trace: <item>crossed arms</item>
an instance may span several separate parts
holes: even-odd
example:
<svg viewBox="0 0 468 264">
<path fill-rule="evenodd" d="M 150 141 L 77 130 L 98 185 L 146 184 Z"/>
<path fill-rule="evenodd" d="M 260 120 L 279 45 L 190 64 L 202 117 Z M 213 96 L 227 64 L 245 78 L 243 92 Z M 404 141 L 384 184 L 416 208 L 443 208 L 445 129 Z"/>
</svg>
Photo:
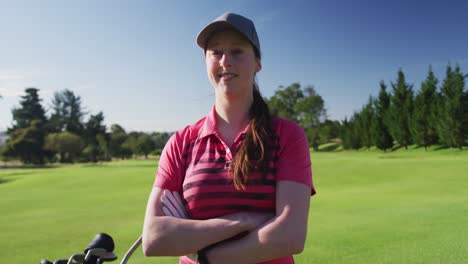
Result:
<svg viewBox="0 0 468 264">
<path fill-rule="evenodd" d="M 247 212 L 242 212 L 206 220 L 194 220 L 188 219 L 178 195 L 162 189 L 154 187 L 150 195 L 146 211 L 143 232 L 143 251 L 146 256 L 177 256 L 188 255 L 215 243 L 222 242 L 205 253 L 212 264 L 223 263 L 256 263 L 299 253 L 303 250 L 307 232 L 307 225 L 310 197 L 310 186 L 292 181 L 279 181 L 277 185 L 276 202 L 276 215 L 271 214 Z M 221 242 L 234 236 L 245 231 L 249 232 L 246 236 L 238 240 Z"/>
</svg>

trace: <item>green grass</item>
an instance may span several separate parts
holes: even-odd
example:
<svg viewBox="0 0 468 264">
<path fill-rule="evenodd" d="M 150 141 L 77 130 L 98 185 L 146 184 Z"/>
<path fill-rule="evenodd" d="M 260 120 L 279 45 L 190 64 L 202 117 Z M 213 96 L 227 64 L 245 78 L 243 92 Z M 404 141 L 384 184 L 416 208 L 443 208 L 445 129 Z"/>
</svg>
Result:
<svg viewBox="0 0 468 264">
<path fill-rule="evenodd" d="M 305 251 L 295 259 L 297 263 L 464 263 L 468 257 L 468 152 L 453 150 L 428 150 L 411 148 L 386 154 L 375 150 L 355 152 L 340 151 L 312 153 L 314 180 L 318 193 L 311 201 L 308 235 Z M 2 263 L 38 263 L 41 258 L 55 259 L 68 257 L 86 247 L 96 233 L 105 232 L 113 235 L 116 245 L 115 253 L 119 256 L 119 260 L 141 232 L 146 201 L 152 185 L 157 164 L 155 160 L 133 160 L 94 165 L 76 165 L 39 169 L 0 169 L 0 258 Z M 144 258 L 139 249 L 128 263 L 177 263 L 176 258 Z"/>
</svg>

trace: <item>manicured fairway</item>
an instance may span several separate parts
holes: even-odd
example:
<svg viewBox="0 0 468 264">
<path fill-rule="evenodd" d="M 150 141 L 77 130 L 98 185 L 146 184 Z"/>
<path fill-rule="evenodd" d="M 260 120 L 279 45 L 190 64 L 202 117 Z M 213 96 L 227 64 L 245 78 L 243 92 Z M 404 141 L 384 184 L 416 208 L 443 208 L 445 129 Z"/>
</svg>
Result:
<svg viewBox="0 0 468 264">
<path fill-rule="evenodd" d="M 312 198 L 309 222 L 308 239 L 304 253 L 296 257 L 296 263 L 465 263 L 468 259 L 468 151 L 443 150 L 439 151 L 408 150 L 387 154 L 376 152 L 350 152 L 312 153 L 314 179 L 318 194 Z M 42 169 L 0 169 L 0 263 L 38 263 L 41 258 L 55 259 L 67 257 L 84 249 L 97 232 L 106 232 L 114 237 L 119 262 L 126 251 L 141 232 L 146 200 L 152 185 L 157 164 L 156 160 L 132 160 L 93 165 L 74 165 Z M 177 263 L 176 258 L 144 258 L 139 249 L 128 263 Z"/>
</svg>

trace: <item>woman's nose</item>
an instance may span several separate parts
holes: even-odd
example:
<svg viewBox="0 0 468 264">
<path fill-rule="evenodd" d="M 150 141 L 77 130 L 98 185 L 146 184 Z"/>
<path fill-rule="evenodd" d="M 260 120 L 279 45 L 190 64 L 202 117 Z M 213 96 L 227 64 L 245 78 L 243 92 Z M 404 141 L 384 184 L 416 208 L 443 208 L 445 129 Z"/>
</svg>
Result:
<svg viewBox="0 0 468 264">
<path fill-rule="evenodd" d="M 228 54 L 230 53 L 224 52 L 220 61 L 220 64 L 225 67 L 229 67 L 232 66 L 232 59 L 230 55 Z"/>
</svg>

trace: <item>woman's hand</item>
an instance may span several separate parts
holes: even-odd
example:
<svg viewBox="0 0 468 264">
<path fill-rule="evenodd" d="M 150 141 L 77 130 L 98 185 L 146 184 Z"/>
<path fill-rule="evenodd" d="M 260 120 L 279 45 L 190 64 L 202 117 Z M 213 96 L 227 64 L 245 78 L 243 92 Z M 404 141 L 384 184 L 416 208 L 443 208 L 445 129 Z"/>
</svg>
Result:
<svg viewBox="0 0 468 264">
<path fill-rule="evenodd" d="M 179 193 L 175 192 L 172 192 L 168 190 L 164 190 L 162 197 L 161 195 L 162 209 L 163 211 L 166 216 L 170 216 L 182 219 L 189 219 L 189 217 L 183 205 L 183 203 Z"/>
<path fill-rule="evenodd" d="M 162 206 L 162 210 L 165 216 L 170 216 L 183 219 L 189 219 L 188 213 L 187 213 L 180 196 L 178 192 L 172 192 L 168 190 L 164 190 L 161 198 Z M 247 224 L 249 232 L 254 230 L 258 228 L 271 219 L 275 216 L 273 213 L 244 212 L 239 212 L 220 217 L 223 219 L 234 221 L 237 221 L 241 223 Z M 193 261 L 197 262 L 197 254 L 193 253 L 185 256 L 189 258 Z"/>
<path fill-rule="evenodd" d="M 178 218 L 183 219 L 189 219 L 188 213 L 187 213 L 180 196 L 178 192 L 172 192 L 168 190 L 164 190 L 162 197 L 161 195 L 162 208 L 164 215 Z M 234 221 L 238 221 L 247 224 L 249 231 L 256 229 L 267 221 L 271 219 L 276 215 L 272 213 L 246 212 L 239 212 L 220 217 L 220 218 Z"/>
<path fill-rule="evenodd" d="M 163 211 L 166 216 L 170 216 L 183 219 L 189 219 L 188 215 L 183 205 L 183 203 L 179 193 L 175 192 L 172 192 L 168 190 L 164 190 L 162 197 L 161 195 L 162 209 Z M 187 257 L 192 260 L 192 261 L 197 262 L 198 257 L 196 253 L 192 253 L 185 256 Z"/>
<path fill-rule="evenodd" d="M 212 218 L 204 220 L 190 219 L 190 216 L 184 208 L 182 198 L 176 193 L 166 191 L 163 199 L 164 189 L 157 187 L 153 187 L 148 199 L 143 226 L 143 235 L 142 248 L 145 256 L 183 256 L 197 251 L 206 247 L 226 240 L 249 230 L 250 226 L 246 223 L 238 220 L 234 221 L 220 218 Z"/>
<path fill-rule="evenodd" d="M 304 243 L 306 238 L 310 197 L 311 189 L 308 185 L 290 181 L 279 181 L 277 185 L 276 211 L 276 215 L 258 228 L 253 230 L 243 238 L 223 243 L 207 251 L 205 256 L 213 263 L 222 263 L 226 264 L 237 263 L 257 263 L 301 253 L 304 248 Z M 252 219 L 249 215 L 241 215 L 247 219 L 261 222 L 261 217 L 254 216 Z"/>
</svg>

